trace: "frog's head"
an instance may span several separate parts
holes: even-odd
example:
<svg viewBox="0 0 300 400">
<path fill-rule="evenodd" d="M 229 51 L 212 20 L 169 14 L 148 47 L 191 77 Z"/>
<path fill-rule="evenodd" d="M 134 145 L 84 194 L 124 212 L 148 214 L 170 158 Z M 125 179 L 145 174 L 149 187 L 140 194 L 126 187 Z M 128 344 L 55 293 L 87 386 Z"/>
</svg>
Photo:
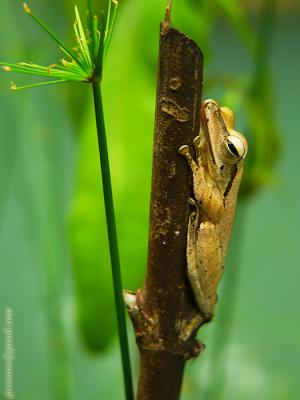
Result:
<svg viewBox="0 0 300 400">
<path fill-rule="evenodd" d="M 234 130 L 235 119 L 232 110 L 227 107 L 220 107 L 216 100 L 208 99 L 203 102 L 201 110 L 201 121 L 206 140 L 208 144 L 211 155 L 215 164 L 220 167 L 224 164 L 234 164 L 245 158 L 248 150 L 248 146 L 247 141 L 242 134 Z"/>
<path fill-rule="evenodd" d="M 210 167 L 219 178 L 225 182 L 232 176 L 233 167 L 245 159 L 248 149 L 247 141 L 242 134 L 234 130 L 234 123 L 235 123 L 233 111 L 226 107 L 220 107 L 216 100 L 208 99 L 203 102 L 201 109 L 201 125 L 209 151 L 209 159 Z"/>
</svg>

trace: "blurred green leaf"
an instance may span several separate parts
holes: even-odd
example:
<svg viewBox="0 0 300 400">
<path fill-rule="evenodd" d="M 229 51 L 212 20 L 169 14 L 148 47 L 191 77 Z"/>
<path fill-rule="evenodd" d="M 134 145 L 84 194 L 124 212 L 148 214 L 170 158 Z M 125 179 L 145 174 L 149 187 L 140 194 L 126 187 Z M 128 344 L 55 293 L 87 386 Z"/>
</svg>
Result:
<svg viewBox="0 0 300 400">
<path fill-rule="evenodd" d="M 228 19 L 231 25 L 231 26 L 235 28 L 239 36 L 243 41 L 250 51 L 253 53 L 256 47 L 256 43 L 255 36 L 254 32 L 249 22 L 249 18 L 247 16 L 245 8 L 243 8 L 238 0 L 217 0 L 216 2 L 225 15 Z"/>
<path fill-rule="evenodd" d="M 241 190 L 251 192 L 261 187 L 265 187 L 276 180 L 276 176 L 275 167 L 279 157 L 281 148 L 281 140 L 275 111 L 274 92 L 274 80 L 272 76 L 271 63 L 270 59 L 272 46 L 272 41 L 274 29 L 275 15 L 274 5 L 272 0 L 265 0 L 263 6 L 259 22 L 256 44 L 256 48 L 253 65 L 253 71 L 249 86 L 245 96 L 245 107 L 247 123 L 247 127 L 250 133 L 250 146 L 252 143 L 252 150 L 247 161 L 245 178 Z"/>
<path fill-rule="evenodd" d="M 135 58 L 140 41 L 140 32 L 144 24 L 138 10 L 146 12 L 142 4 L 133 3 L 122 10 L 122 16 L 118 22 L 104 70 L 103 88 L 104 92 L 104 106 L 112 171 L 113 187 L 115 198 L 117 225 L 121 258 L 122 274 L 125 287 L 133 289 L 139 285 L 146 263 L 148 213 L 149 202 L 155 91 L 155 72 L 145 80 L 145 66 L 142 58 Z M 90 123 L 90 111 L 88 111 L 79 146 L 79 157 L 77 163 L 76 188 L 70 224 L 71 244 L 75 283 L 77 290 L 78 321 L 83 338 L 90 351 L 102 351 L 115 335 L 115 322 L 106 234 L 104 236 L 105 217 L 103 211 L 103 199 L 99 177 L 99 160 L 94 123 Z M 149 21 L 158 17 L 153 10 L 148 16 Z M 154 33 L 151 40 L 155 46 Z M 128 23 L 132 28 L 128 32 Z M 155 33 L 157 27 L 152 24 Z M 122 57 L 119 56 L 122 48 Z"/>
<path fill-rule="evenodd" d="M 80 136 L 80 153 L 76 163 L 78 175 L 72 210 L 70 226 L 72 258 L 76 290 L 77 313 L 80 331 L 87 347 L 93 351 L 99 351 L 103 349 L 113 336 L 115 329 L 115 317 L 109 265 L 110 265 L 105 219 L 103 204 L 103 195 L 101 187 L 101 177 L 96 133 L 92 130 L 85 130 L 84 134 Z"/>
<path fill-rule="evenodd" d="M 250 145 L 252 150 L 249 154 L 249 158 L 247 161 L 245 171 L 245 177 L 242 188 L 243 194 L 257 190 L 259 188 L 274 184 L 277 180 L 274 169 L 279 157 L 281 149 L 281 144 L 280 133 L 277 125 L 273 102 L 274 96 L 272 93 L 272 85 L 270 79 L 266 78 L 260 89 L 260 93 L 250 93 L 245 99 L 245 110 L 247 121 L 247 129 L 250 134 Z"/>
</svg>

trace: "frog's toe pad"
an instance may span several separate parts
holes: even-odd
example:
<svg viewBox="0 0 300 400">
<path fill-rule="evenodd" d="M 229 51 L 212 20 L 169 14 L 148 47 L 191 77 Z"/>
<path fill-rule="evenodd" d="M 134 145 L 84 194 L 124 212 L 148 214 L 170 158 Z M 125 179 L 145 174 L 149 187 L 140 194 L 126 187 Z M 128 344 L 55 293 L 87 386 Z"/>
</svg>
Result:
<svg viewBox="0 0 300 400">
<path fill-rule="evenodd" d="M 189 146 L 187 145 L 182 145 L 178 150 L 179 154 L 183 155 L 184 156 L 188 155 L 189 153 Z"/>
</svg>

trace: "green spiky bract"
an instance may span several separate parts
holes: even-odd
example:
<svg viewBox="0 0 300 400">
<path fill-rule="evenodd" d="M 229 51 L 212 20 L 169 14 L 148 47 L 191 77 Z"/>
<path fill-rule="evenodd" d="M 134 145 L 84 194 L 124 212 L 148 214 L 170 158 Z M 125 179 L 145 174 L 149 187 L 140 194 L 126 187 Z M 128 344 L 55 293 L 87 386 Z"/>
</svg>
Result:
<svg viewBox="0 0 300 400">
<path fill-rule="evenodd" d="M 84 26 L 77 7 L 75 5 L 75 20 L 73 24 L 76 42 L 75 47 L 71 48 L 65 44 L 53 30 L 49 28 L 47 24 L 34 14 L 26 2 L 23 5 L 23 9 L 51 38 L 58 45 L 64 56 L 59 63 L 54 63 L 49 66 L 43 66 L 32 63 L 27 63 L 23 62 L 15 63 L 0 62 L 3 69 L 8 72 L 13 72 L 50 78 L 52 80 L 21 86 L 16 86 L 13 82 L 11 88 L 15 90 L 23 89 L 37 86 L 68 82 L 100 82 L 102 77 L 103 59 L 107 52 L 114 26 L 118 4 L 117 0 L 110 0 L 106 20 L 105 26 L 99 26 L 98 17 L 93 14 L 92 1 L 88 0 L 88 25 L 86 30 Z"/>
</svg>

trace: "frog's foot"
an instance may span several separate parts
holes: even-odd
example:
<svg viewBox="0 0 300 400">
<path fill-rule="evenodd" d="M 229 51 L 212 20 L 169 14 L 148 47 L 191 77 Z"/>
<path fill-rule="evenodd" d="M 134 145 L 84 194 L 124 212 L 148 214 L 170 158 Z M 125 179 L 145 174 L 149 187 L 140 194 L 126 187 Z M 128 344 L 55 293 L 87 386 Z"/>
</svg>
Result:
<svg viewBox="0 0 300 400">
<path fill-rule="evenodd" d="M 189 151 L 189 147 L 188 145 L 184 145 L 180 147 L 178 151 L 179 153 L 180 154 L 184 156 L 187 160 L 193 173 L 196 173 L 198 170 L 198 166 L 197 164 L 192 157 Z"/>
</svg>

